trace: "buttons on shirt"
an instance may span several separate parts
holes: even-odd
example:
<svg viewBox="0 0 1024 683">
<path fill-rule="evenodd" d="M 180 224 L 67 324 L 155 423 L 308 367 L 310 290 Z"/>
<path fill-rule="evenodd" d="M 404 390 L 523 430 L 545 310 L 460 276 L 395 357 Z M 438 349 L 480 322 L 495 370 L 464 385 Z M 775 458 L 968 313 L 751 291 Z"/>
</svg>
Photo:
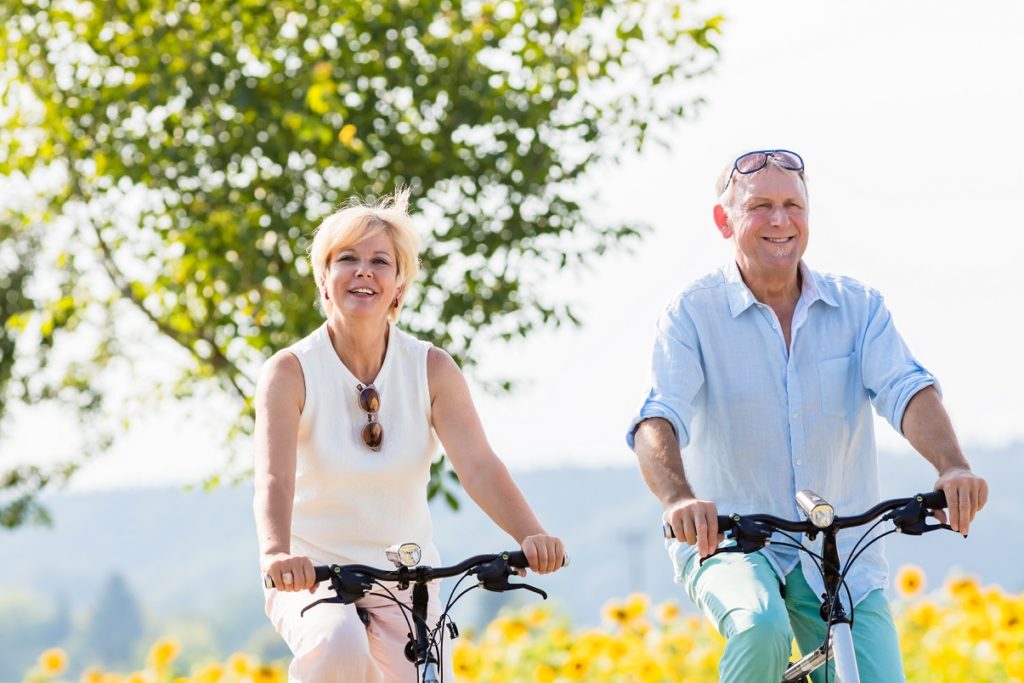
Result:
<svg viewBox="0 0 1024 683">
<path fill-rule="evenodd" d="M 802 459 L 798 459 L 794 462 L 797 466 L 801 466 L 802 464 Z"/>
<path fill-rule="evenodd" d="M 794 412 L 793 411 L 792 416 L 794 419 L 799 418 L 799 412 Z"/>
</svg>

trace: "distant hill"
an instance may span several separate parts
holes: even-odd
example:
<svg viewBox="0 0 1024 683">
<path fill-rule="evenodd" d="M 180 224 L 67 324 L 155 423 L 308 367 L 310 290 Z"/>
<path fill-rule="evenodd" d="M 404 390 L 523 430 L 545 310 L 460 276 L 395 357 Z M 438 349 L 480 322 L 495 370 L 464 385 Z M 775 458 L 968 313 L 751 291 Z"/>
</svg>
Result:
<svg viewBox="0 0 1024 683">
<path fill-rule="evenodd" d="M 49 498 L 55 524 L 51 529 L 29 528 L 0 533 L 0 596 L 27 592 L 48 601 L 64 600 L 74 613 L 92 605 L 102 584 L 113 572 L 121 573 L 145 610 L 161 619 L 184 613 L 211 615 L 209 619 L 251 630 L 264 625 L 250 491 L 240 487 L 206 493 L 177 490 L 135 490 L 90 494 L 60 494 Z M 535 580 L 572 614 L 576 624 L 595 624 L 605 600 L 635 591 L 648 592 L 655 601 L 670 597 L 686 602 L 682 591 L 672 584 L 669 564 L 659 536 L 660 510 L 633 466 L 616 469 L 561 469 L 520 473 L 516 477 L 548 529 L 564 538 L 573 560 L 570 570 Z M 910 562 L 923 566 L 934 585 L 953 570 L 971 573 L 1015 591 L 1024 590 L 1024 539 L 1014 525 L 1024 516 L 1024 499 L 1014 491 L 1024 462 L 1024 447 L 972 453 L 975 467 L 992 482 L 992 500 L 966 541 L 945 533 L 922 538 L 894 538 L 887 546 L 892 565 Z M 462 512 L 435 507 L 436 538 L 443 557 L 452 561 L 473 554 L 511 548 L 513 543 L 464 497 Z M 929 466 L 919 457 L 882 455 L 883 496 L 894 497 L 929 489 L 934 479 Z M 461 604 L 454 614 L 461 626 L 489 619 L 505 596 L 476 594 Z M 516 593 L 508 598 L 528 602 L 533 596 Z"/>
</svg>

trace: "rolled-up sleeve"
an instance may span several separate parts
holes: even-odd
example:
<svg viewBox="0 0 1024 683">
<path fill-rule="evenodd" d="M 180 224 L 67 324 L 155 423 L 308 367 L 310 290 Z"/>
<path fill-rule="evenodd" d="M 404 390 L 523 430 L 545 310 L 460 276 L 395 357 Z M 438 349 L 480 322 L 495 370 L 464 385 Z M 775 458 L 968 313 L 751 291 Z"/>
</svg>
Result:
<svg viewBox="0 0 1024 683">
<path fill-rule="evenodd" d="M 688 444 L 690 423 L 696 410 L 697 398 L 704 382 L 698 336 L 693 321 L 680 300 L 666 309 L 659 319 L 652 357 L 650 387 L 645 399 L 629 425 L 626 436 L 627 444 L 633 449 L 636 427 L 644 420 L 657 417 L 667 420 L 672 426 L 676 434 L 681 448 Z"/>
<path fill-rule="evenodd" d="M 861 368 L 863 384 L 877 413 L 889 422 L 896 431 L 902 435 L 902 419 L 907 405 L 912 397 L 923 388 L 934 385 L 938 389 L 937 380 L 913 356 L 895 327 L 881 295 L 874 293 L 861 347 Z"/>
</svg>

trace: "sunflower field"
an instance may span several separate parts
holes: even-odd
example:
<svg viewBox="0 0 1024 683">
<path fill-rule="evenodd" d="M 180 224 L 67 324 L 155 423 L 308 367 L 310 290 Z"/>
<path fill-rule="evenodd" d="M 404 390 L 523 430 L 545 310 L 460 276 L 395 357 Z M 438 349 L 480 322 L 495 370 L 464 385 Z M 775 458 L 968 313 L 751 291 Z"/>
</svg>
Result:
<svg viewBox="0 0 1024 683">
<path fill-rule="evenodd" d="M 560 683 L 574 681 L 604 683 L 717 682 L 717 662 L 725 642 L 700 617 L 683 613 L 674 601 L 651 605 L 646 595 L 636 594 L 604 604 L 601 628 L 574 628 L 566 617 L 546 607 L 532 607 L 502 613 L 480 632 L 467 632 L 455 642 L 453 665 L 460 683 Z M 917 566 L 903 566 L 894 577 L 898 597 L 893 604 L 909 682 L 926 683 L 970 683 L 1024 682 L 1024 594 L 1012 595 L 996 586 L 981 586 L 973 577 L 954 577 L 937 590 L 927 594 L 925 576 Z M 41 653 L 35 667 L 26 673 L 24 683 L 210 683 L 283 683 L 287 678 L 284 662 L 259 662 L 240 652 L 221 662 L 209 662 L 186 670 L 175 665 L 181 646 L 168 638 L 154 644 L 140 670 L 123 674 L 89 668 L 77 679 L 64 676 L 70 665 L 64 652 L 57 647 Z"/>
</svg>

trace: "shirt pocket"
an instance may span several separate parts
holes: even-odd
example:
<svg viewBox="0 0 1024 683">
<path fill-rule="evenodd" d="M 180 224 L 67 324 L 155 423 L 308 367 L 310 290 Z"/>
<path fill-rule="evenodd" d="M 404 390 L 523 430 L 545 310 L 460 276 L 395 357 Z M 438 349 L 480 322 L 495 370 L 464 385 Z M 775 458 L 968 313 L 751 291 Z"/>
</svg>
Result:
<svg viewBox="0 0 1024 683">
<path fill-rule="evenodd" d="M 819 361 L 818 365 L 820 385 L 821 410 L 823 414 L 835 417 L 846 417 L 851 407 L 852 383 L 851 372 L 853 368 L 853 353 L 847 356 Z"/>
</svg>

